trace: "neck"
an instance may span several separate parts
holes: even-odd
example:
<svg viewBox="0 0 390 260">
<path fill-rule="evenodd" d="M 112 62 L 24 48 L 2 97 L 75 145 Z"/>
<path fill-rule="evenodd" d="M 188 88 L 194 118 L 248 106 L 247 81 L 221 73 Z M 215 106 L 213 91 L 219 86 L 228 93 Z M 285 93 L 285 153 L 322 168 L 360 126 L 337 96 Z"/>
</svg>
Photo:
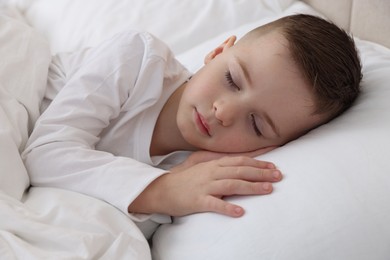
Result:
<svg viewBox="0 0 390 260">
<path fill-rule="evenodd" d="M 165 104 L 159 115 L 154 129 L 150 147 L 150 155 L 152 156 L 169 154 L 169 153 L 180 150 L 193 150 L 194 148 L 184 140 L 180 131 L 177 125 L 176 118 L 177 113 L 181 96 L 186 85 L 185 83 L 177 89 L 175 91 L 169 98 Z"/>
</svg>

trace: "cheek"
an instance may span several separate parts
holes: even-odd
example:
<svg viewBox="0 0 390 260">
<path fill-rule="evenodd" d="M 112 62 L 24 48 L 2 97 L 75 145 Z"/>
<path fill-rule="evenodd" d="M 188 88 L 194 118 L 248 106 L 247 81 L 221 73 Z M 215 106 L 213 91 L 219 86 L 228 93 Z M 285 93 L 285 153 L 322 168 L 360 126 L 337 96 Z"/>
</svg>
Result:
<svg viewBox="0 0 390 260">
<path fill-rule="evenodd" d="M 217 76 L 221 73 L 217 71 L 209 71 L 203 70 L 203 71 L 199 73 L 195 76 L 189 81 L 189 86 L 193 94 L 200 94 L 206 96 L 208 96 L 215 93 L 215 92 L 221 84 L 222 82 L 218 79 L 219 77 Z"/>
<path fill-rule="evenodd" d="M 194 94 L 205 98 L 210 97 L 214 95 L 216 90 L 216 86 L 217 86 L 215 82 L 207 81 L 203 80 L 205 81 L 200 81 L 194 86 L 193 91 L 195 92 Z"/>
</svg>

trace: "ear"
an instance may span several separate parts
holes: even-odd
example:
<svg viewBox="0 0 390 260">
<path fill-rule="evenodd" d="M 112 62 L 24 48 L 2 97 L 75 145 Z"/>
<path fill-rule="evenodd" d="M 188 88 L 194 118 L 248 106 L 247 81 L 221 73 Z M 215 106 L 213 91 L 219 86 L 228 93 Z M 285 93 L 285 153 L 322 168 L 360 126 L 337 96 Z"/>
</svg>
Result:
<svg viewBox="0 0 390 260">
<path fill-rule="evenodd" d="M 234 45 L 236 40 L 236 36 L 231 36 L 220 45 L 205 56 L 204 63 L 206 64 L 208 63 L 218 55 Z"/>
</svg>

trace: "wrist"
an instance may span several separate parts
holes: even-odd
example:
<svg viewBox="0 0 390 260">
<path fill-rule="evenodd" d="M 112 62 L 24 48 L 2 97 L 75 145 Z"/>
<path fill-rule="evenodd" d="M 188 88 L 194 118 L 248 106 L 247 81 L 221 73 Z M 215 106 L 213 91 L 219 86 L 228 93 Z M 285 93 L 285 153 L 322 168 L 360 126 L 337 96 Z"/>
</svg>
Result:
<svg viewBox="0 0 390 260">
<path fill-rule="evenodd" d="M 163 196 L 166 184 L 166 179 L 168 178 L 167 173 L 160 176 L 150 183 L 138 196 L 128 207 L 128 212 L 131 213 L 152 214 L 157 213 L 164 213 L 164 207 L 162 206 L 164 201 Z"/>
</svg>

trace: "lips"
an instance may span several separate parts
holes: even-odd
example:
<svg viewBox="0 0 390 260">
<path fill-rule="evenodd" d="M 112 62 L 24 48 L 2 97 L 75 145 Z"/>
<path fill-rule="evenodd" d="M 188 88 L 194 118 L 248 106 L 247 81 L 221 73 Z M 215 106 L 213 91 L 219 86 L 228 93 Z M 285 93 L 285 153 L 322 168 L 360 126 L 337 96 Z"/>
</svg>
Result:
<svg viewBox="0 0 390 260">
<path fill-rule="evenodd" d="M 202 115 L 198 112 L 196 108 L 195 108 L 194 112 L 195 122 L 197 127 L 199 131 L 205 135 L 210 136 L 210 129 L 206 121 Z"/>
</svg>

